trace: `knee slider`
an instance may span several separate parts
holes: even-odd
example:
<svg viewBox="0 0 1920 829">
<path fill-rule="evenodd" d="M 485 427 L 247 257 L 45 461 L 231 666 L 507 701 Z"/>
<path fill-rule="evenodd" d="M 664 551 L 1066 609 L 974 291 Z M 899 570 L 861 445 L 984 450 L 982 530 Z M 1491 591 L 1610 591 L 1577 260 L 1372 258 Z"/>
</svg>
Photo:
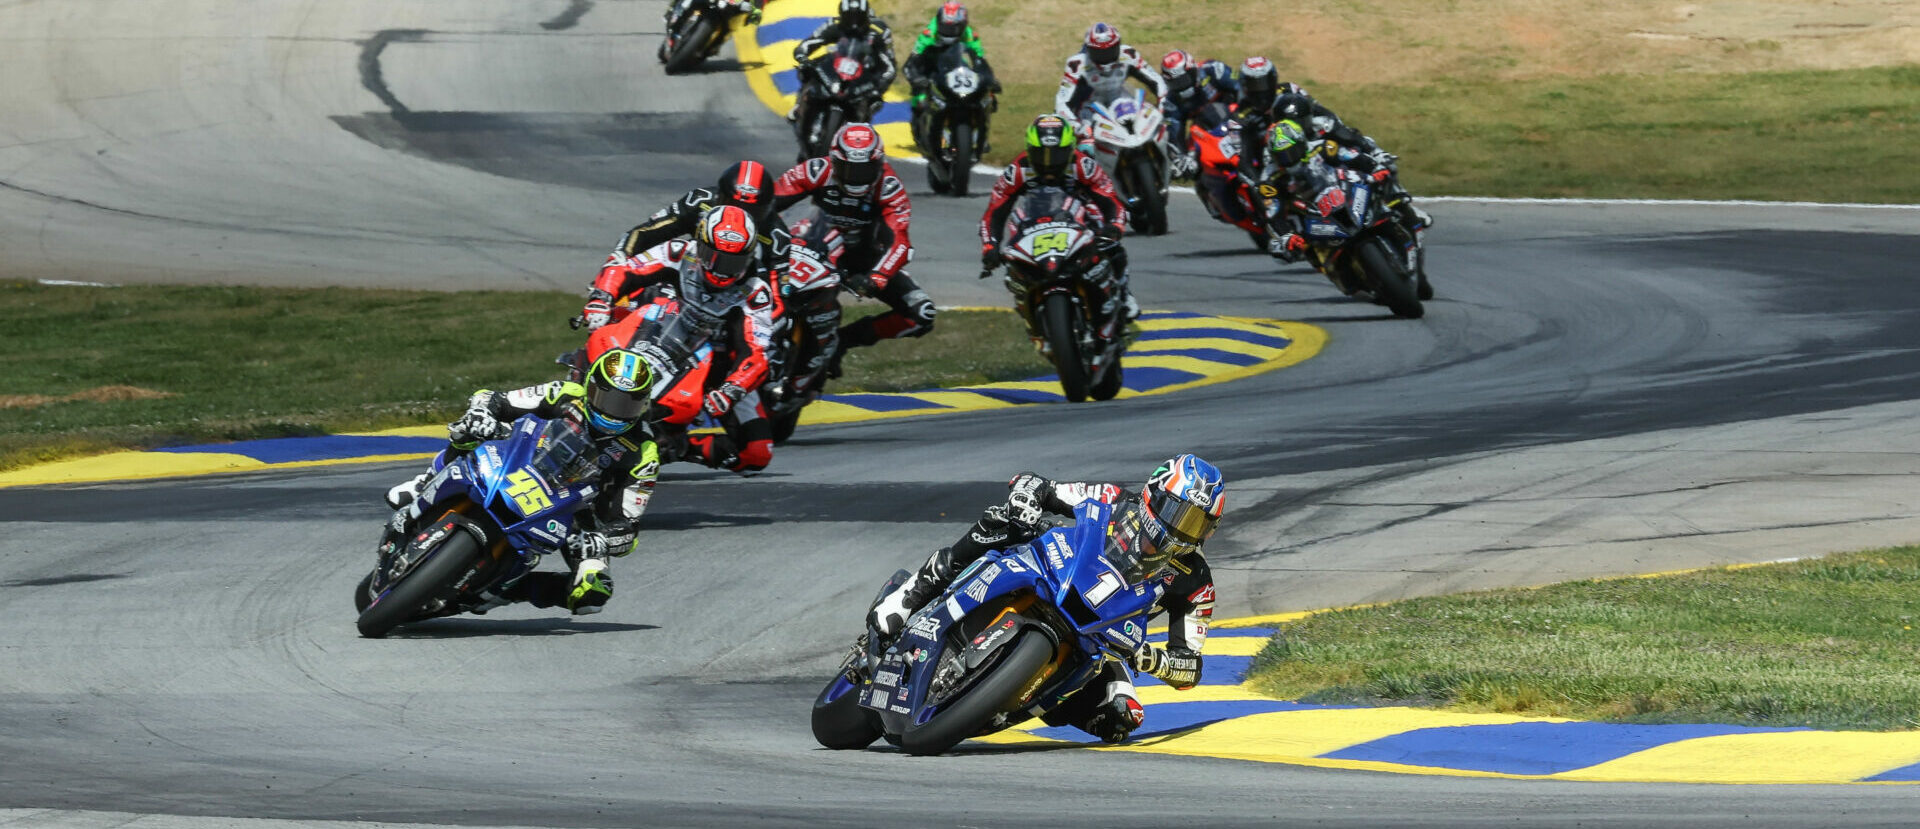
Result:
<svg viewBox="0 0 1920 829">
<path fill-rule="evenodd" d="M 937 313 L 937 309 L 930 297 L 923 289 L 915 288 L 902 298 L 908 307 L 909 315 L 915 324 L 914 329 L 908 332 L 906 336 L 921 337 L 932 329 Z"/>
<path fill-rule="evenodd" d="M 762 439 L 748 442 L 739 452 L 737 464 L 733 467 L 737 471 L 758 471 L 763 469 L 770 463 L 773 452 L 772 448 L 773 444 L 770 439 Z"/>
</svg>

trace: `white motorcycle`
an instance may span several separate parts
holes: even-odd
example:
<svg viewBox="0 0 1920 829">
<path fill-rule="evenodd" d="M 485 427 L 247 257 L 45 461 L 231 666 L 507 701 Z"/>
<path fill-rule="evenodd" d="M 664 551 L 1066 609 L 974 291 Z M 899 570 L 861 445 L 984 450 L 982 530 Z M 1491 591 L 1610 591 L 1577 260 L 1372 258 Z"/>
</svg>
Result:
<svg viewBox="0 0 1920 829">
<path fill-rule="evenodd" d="M 1088 106 L 1086 120 L 1094 145 L 1096 158 L 1113 178 L 1134 219 L 1133 224 L 1136 231 L 1150 235 L 1167 233 L 1166 203 L 1171 175 L 1169 160 L 1171 155 L 1167 126 L 1159 107 L 1147 102 L 1145 90 L 1134 90 L 1131 96 L 1120 97 L 1105 104 L 1095 103 Z"/>
</svg>

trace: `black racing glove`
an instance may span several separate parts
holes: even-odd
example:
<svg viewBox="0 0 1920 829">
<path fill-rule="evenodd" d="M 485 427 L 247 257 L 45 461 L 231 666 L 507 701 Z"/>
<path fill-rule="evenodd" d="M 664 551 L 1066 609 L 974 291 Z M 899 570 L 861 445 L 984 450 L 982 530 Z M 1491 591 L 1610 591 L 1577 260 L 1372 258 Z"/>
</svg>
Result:
<svg viewBox="0 0 1920 829">
<path fill-rule="evenodd" d="M 1051 492 L 1051 483 L 1046 479 L 1031 473 L 1021 473 L 1009 482 L 1010 491 L 1007 502 L 1007 511 L 1009 519 L 1024 525 L 1031 526 L 1039 523 L 1044 513 L 1044 504 Z"/>
</svg>

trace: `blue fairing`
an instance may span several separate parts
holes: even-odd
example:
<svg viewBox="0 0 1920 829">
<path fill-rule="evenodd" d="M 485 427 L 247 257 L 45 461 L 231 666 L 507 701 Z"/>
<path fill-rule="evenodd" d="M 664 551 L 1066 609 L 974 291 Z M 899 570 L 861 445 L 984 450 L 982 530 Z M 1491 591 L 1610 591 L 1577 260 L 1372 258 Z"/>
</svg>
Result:
<svg viewBox="0 0 1920 829">
<path fill-rule="evenodd" d="M 938 706 L 929 704 L 929 686 L 950 645 L 948 635 L 953 627 L 981 608 L 998 614 L 1014 596 L 1027 591 L 1058 610 L 1047 617 L 1066 620 L 1073 630 L 1054 633 L 1065 639 L 1071 655 L 1032 698 L 1038 711 L 1055 705 L 1087 682 L 1100 668 L 1105 654 L 1128 655 L 1143 641 L 1148 617 L 1164 586 L 1157 580 L 1129 586 L 1103 555 L 1111 506 L 1094 501 L 1077 509 L 1075 525 L 1050 530 L 1029 543 L 984 555 L 956 577 L 947 592 L 910 618 L 902 634 L 883 655 L 861 704 L 878 711 L 891 732 L 899 733 L 906 725 L 924 723 L 938 712 Z M 993 617 L 985 617 L 974 627 L 984 627 Z M 1000 634 L 988 629 L 981 637 Z"/>
<path fill-rule="evenodd" d="M 555 552 L 571 532 L 573 516 L 596 492 L 592 481 L 570 484 L 554 460 L 567 425 L 528 415 L 516 421 L 509 437 L 484 443 L 449 466 L 436 461 L 437 473 L 422 489 L 423 515 L 449 508 L 458 501 L 470 501 L 483 507 L 488 522 L 506 533 L 509 543 L 525 562 L 514 577 L 533 567 L 540 555 Z"/>
</svg>

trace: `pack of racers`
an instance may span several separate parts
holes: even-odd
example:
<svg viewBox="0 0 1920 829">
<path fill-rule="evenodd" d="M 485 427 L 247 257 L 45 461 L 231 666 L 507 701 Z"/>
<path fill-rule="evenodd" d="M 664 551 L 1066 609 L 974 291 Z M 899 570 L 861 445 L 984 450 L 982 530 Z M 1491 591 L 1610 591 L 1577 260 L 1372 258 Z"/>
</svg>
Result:
<svg viewBox="0 0 1920 829">
<path fill-rule="evenodd" d="M 898 71 L 894 55 L 891 28 L 885 21 L 873 16 L 870 0 L 839 0 L 835 17 L 822 24 L 794 47 L 793 56 L 795 63 L 804 66 L 818 60 L 830 59 L 830 55 L 816 56 L 813 51 L 824 46 L 834 46 L 844 39 L 861 42 L 865 45 L 866 64 L 860 78 L 865 88 L 853 96 L 870 95 L 878 99 L 893 82 Z M 799 105 L 798 100 L 787 114 L 787 120 L 792 122 L 798 119 Z"/>
</svg>

